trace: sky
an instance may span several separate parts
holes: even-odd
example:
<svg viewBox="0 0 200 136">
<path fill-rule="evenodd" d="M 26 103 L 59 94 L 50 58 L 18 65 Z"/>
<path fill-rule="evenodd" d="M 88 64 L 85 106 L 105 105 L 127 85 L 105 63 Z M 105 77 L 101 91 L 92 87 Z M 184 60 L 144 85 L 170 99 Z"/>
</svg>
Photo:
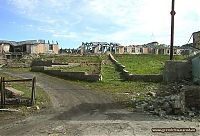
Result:
<svg viewBox="0 0 200 136">
<path fill-rule="evenodd" d="M 52 42 L 58 41 L 60 48 L 78 48 L 82 42 L 116 42 L 126 46 L 127 45 L 134 45 L 143 44 L 156 41 L 162 44 L 170 45 L 170 33 L 171 17 L 170 13 L 171 9 L 171 0 L 0 0 L 0 40 L 13 40 L 18 41 L 40 39 L 48 40 Z M 175 46 L 180 46 L 187 43 L 193 32 L 200 31 L 200 8 L 198 7 L 200 4 L 200 0 L 175 0 L 175 9 L 176 13 L 175 18 Z"/>
</svg>

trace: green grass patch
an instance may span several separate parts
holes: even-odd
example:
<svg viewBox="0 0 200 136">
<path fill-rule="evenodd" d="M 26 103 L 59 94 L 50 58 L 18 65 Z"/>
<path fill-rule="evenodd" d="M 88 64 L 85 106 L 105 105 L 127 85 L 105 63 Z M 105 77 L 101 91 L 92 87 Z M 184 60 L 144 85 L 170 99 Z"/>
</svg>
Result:
<svg viewBox="0 0 200 136">
<path fill-rule="evenodd" d="M 41 55 L 39 59 L 40 60 L 54 60 L 54 62 L 63 63 L 81 63 L 85 62 L 88 63 L 86 62 L 91 63 L 99 63 L 101 62 L 101 58 L 100 60 L 99 56 L 95 55 L 47 55 L 49 56 L 45 55 Z"/>
<path fill-rule="evenodd" d="M 61 67 L 63 66 L 57 67 L 50 67 L 47 69 L 52 70 L 62 70 L 64 72 L 87 72 L 89 74 L 99 74 L 100 72 L 100 64 L 96 63 L 98 64 L 93 65 L 95 64 L 90 65 L 89 63 L 89 65 L 85 64 L 86 65 L 81 64 L 77 66 L 67 67 Z"/>
<path fill-rule="evenodd" d="M 62 66 L 58 67 L 52 67 L 47 69 L 57 70 L 61 70 L 67 72 L 87 72 L 89 74 L 99 74 L 100 72 L 100 66 L 102 59 L 100 56 L 94 55 L 48 55 L 50 56 L 45 55 L 41 55 L 40 60 L 54 60 L 54 62 L 61 63 L 78 63 L 81 65 L 66 67 Z"/>
<path fill-rule="evenodd" d="M 169 60 L 169 56 L 167 55 L 149 55 L 151 54 L 146 55 L 142 54 L 142 55 L 122 54 L 123 55 L 116 54 L 118 55 L 114 55 L 115 59 L 119 61 L 119 63 L 120 63 L 126 67 L 125 69 L 129 71 L 130 73 L 135 74 L 161 74 L 164 68 L 165 61 Z M 174 56 L 174 60 L 182 60 L 186 57 L 182 56 Z"/>
<path fill-rule="evenodd" d="M 96 82 L 92 82 L 90 83 L 81 81 L 77 82 L 79 84 L 86 87 L 87 88 L 92 90 L 101 91 L 106 93 L 113 94 L 113 95 L 117 102 L 118 101 L 124 103 L 125 101 L 128 105 L 132 102 L 130 100 L 134 98 L 140 99 L 144 99 L 149 91 L 154 92 L 158 91 L 159 87 L 160 87 L 160 83 L 143 82 L 125 81 L 121 80 L 120 75 L 120 73 L 116 71 L 116 68 L 112 63 L 107 57 L 108 56 L 103 56 L 103 62 L 101 71 L 103 79 L 103 81 Z"/>
<path fill-rule="evenodd" d="M 25 98 L 31 98 L 32 84 L 32 82 L 8 82 L 10 83 L 6 83 L 5 85 L 16 89 L 23 92 L 25 93 L 20 97 Z M 40 108 L 44 108 L 48 107 L 50 103 L 50 99 L 47 93 L 43 91 L 40 87 L 36 86 L 36 104 L 34 104 L 40 107 Z M 0 76 L 3 77 L 5 77 L 5 81 L 6 80 L 21 79 L 19 78 L 15 78 L 4 73 L 0 72 Z M 18 108 L 23 110 L 24 112 L 24 106 L 19 106 Z M 13 69 L 11 70 L 17 71 L 17 69 Z M 20 72 L 23 69 L 19 69 Z M 12 105 L 9 107 L 13 107 Z"/>
</svg>

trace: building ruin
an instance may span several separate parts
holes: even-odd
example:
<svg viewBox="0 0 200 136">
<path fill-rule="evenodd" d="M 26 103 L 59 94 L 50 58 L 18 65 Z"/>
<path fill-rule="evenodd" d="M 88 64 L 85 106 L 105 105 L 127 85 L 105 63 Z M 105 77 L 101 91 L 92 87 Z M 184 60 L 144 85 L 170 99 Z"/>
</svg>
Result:
<svg viewBox="0 0 200 136">
<path fill-rule="evenodd" d="M 49 41 L 46 44 L 45 40 L 29 40 L 17 42 L 16 41 L 12 41 L 0 40 L 0 55 L 7 59 L 20 58 L 24 55 L 29 54 L 58 54 L 59 50 L 59 47 L 58 42 L 54 43 L 53 40 L 51 44 Z"/>
</svg>

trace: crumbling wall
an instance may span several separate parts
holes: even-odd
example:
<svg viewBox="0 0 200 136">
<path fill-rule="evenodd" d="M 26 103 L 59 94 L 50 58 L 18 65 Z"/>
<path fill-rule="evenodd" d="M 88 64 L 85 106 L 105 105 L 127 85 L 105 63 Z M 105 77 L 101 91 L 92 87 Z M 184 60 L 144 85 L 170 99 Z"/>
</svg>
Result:
<svg viewBox="0 0 200 136">
<path fill-rule="evenodd" d="M 192 72 L 193 82 L 200 85 L 200 55 L 198 55 L 198 56 L 192 59 Z"/>
<path fill-rule="evenodd" d="M 44 66 L 51 67 L 55 65 L 56 67 L 56 65 L 59 66 L 68 65 L 68 63 L 56 63 L 51 60 L 44 61 L 40 60 L 36 60 L 32 61 L 31 67 L 32 66 Z"/>
<path fill-rule="evenodd" d="M 197 110 L 200 110 L 200 87 L 198 86 L 185 86 L 183 89 L 183 90 L 185 94 L 185 103 L 187 108 L 193 109 L 193 108 Z"/>
<path fill-rule="evenodd" d="M 109 54 L 109 57 L 112 62 L 113 63 L 114 63 L 117 68 L 117 69 L 122 75 L 124 79 L 124 80 L 129 81 L 138 81 L 153 82 L 162 82 L 163 80 L 163 76 L 159 74 L 129 74 L 129 71 L 125 70 L 125 66 L 121 64 L 114 58 L 112 54 Z"/>
<path fill-rule="evenodd" d="M 51 60 L 43 61 L 39 60 L 36 60 L 32 61 L 31 67 L 32 66 L 52 66 L 53 61 Z"/>
<path fill-rule="evenodd" d="M 60 70 L 46 70 L 44 66 L 32 66 L 31 69 L 31 71 L 36 72 L 42 72 L 46 74 L 55 76 L 65 79 L 76 80 L 89 81 L 94 82 L 103 80 L 102 79 L 102 78 L 101 74 L 94 74 L 90 75 L 85 72 L 64 72 Z"/>
<path fill-rule="evenodd" d="M 180 61 L 166 61 L 163 73 L 163 78 L 164 82 L 171 82 L 185 80 L 191 80 L 192 78 L 192 65 L 191 61 L 185 61 L 181 60 L 183 61 L 178 60 Z"/>
<path fill-rule="evenodd" d="M 194 32 L 193 35 L 193 46 L 196 48 L 200 49 L 200 31 L 196 32 Z"/>
</svg>

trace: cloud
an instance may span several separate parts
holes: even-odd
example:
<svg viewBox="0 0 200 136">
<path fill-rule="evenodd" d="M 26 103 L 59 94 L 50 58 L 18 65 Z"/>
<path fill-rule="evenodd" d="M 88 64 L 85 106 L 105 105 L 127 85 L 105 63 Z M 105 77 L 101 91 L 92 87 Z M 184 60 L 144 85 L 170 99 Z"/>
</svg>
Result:
<svg viewBox="0 0 200 136">
<path fill-rule="evenodd" d="M 56 34 L 56 33 L 52 35 L 55 37 L 57 37 L 69 39 L 76 39 L 78 37 L 76 33 L 75 32 L 71 32 L 67 34 Z"/>
<path fill-rule="evenodd" d="M 117 41 L 125 43 L 136 42 L 134 43 L 150 42 L 152 33 L 156 40 L 162 43 L 169 44 L 170 39 L 170 22 L 171 0 L 98 0 L 9 0 L 8 3 L 13 11 L 22 16 L 38 23 L 38 31 L 42 31 L 51 35 L 56 38 L 63 38 L 76 40 L 79 38 L 84 41 L 90 40 L 94 41 Z M 192 33 L 199 30 L 200 26 L 199 25 L 200 12 L 199 8 L 200 2 L 199 0 L 176 0 L 175 9 L 177 13 L 175 17 L 175 41 L 177 45 L 185 43 Z"/>
</svg>

